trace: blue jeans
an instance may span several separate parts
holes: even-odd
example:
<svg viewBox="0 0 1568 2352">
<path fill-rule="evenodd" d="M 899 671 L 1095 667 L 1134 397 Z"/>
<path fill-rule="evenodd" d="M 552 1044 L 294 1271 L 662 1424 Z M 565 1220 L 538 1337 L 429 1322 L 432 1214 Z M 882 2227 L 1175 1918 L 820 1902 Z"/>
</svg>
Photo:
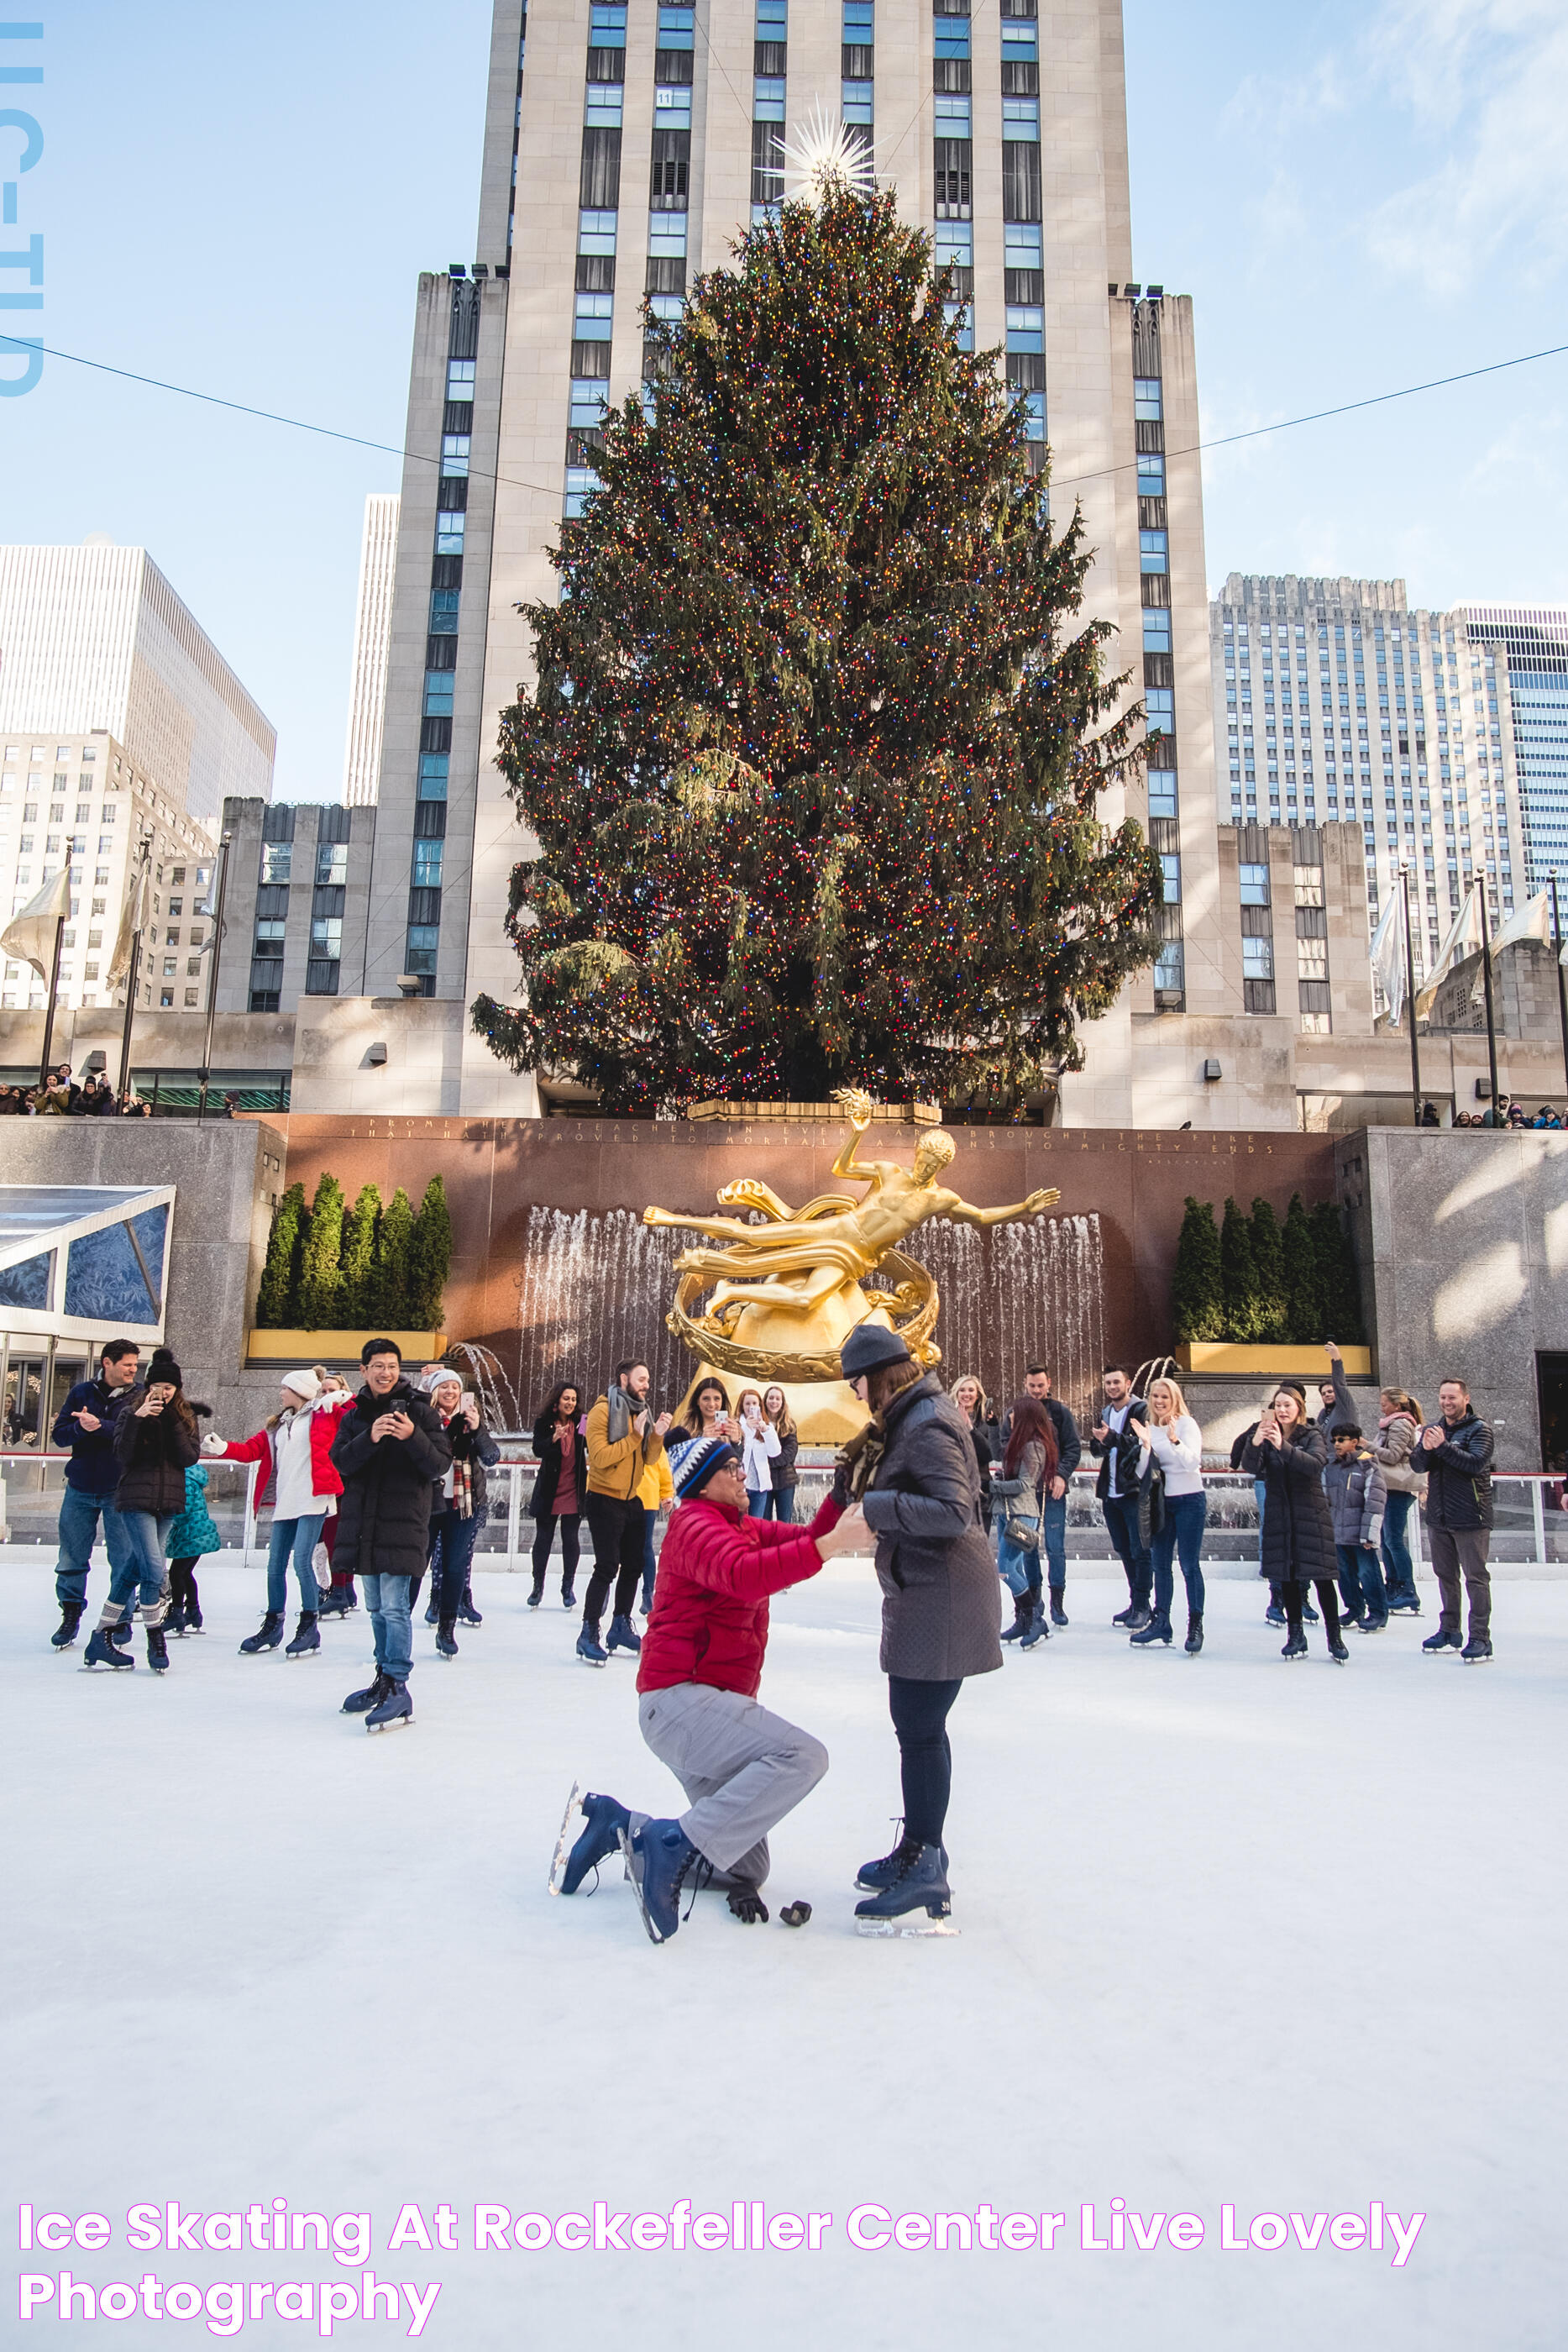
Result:
<svg viewBox="0 0 1568 2352">
<path fill-rule="evenodd" d="M 770 1490 L 754 1490 L 747 1488 L 747 1516 L 759 1519 L 767 1517 L 771 1497 Z"/>
<path fill-rule="evenodd" d="M 1039 1547 L 1019 1545 L 1010 1540 L 1007 1529 L 1010 1519 L 1030 1527 L 1040 1524 L 1032 1514 L 1008 1507 L 1004 1497 L 998 1499 L 1004 1504 L 1002 1514 L 998 1519 L 998 1566 L 999 1574 L 1015 1600 L 1030 1589 L 1038 1589 L 1040 1581 L 1040 1551 Z"/>
<path fill-rule="evenodd" d="M 111 1576 L 125 1560 L 129 1549 L 121 1517 L 109 1496 L 89 1494 L 67 1483 L 58 1517 L 59 1550 L 57 1565 L 56 1595 L 59 1606 L 84 1607 L 92 1546 L 98 1535 L 99 1517 Z"/>
<path fill-rule="evenodd" d="M 1051 1590 L 1059 1592 L 1064 1589 L 1066 1573 L 1065 1541 L 1067 1517 L 1067 1496 L 1054 1498 L 1048 1492 L 1042 1499 L 1040 1527 L 1043 1551 L 1047 1561 L 1047 1580 Z M 1038 1556 L 1034 1580 L 1039 1579 Z"/>
<path fill-rule="evenodd" d="M 1150 1556 L 1144 1544 L 1140 1529 L 1140 1517 L 1138 1498 L 1104 1497 L 1102 1505 L 1107 1531 L 1126 1574 L 1131 1605 L 1138 1610 L 1149 1606 L 1152 1572 Z"/>
<path fill-rule="evenodd" d="M 270 1613 L 283 1613 L 287 1599 L 287 1571 L 291 1556 L 299 1588 L 301 1611 L 315 1613 L 319 1608 L 319 1589 L 310 1560 L 324 1522 L 325 1512 L 294 1518 L 273 1518 L 270 1534 L 267 1568 L 267 1609 Z"/>
<path fill-rule="evenodd" d="M 413 1668 L 411 1579 L 405 1575 L 361 1574 L 364 1602 L 370 1615 L 374 1639 L 374 1661 L 377 1671 L 398 1682 L 407 1681 Z"/>
<path fill-rule="evenodd" d="M 1350 1611 L 1351 1615 L 1365 1614 L 1373 1622 L 1385 1623 L 1388 1613 L 1388 1597 L 1385 1586 L 1378 1551 L 1357 1546 L 1336 1545 L 1342 1595 L 1347 1599 L 1354 1592 L 1356 1603 Z"/>
<path fill-rule="evenodd" d="M 165 1538 L 177 1515 L 172 1512 L 156 1516 L 143 1510 L 119 1513 L 127 1548 L 124 1557 L 111 1572 L 109 1602 L 115 1614 L 109 1622 L 117 1622 L 138 1591 L 145 1622 L 160 1624 L 165 1612 Z"/>
<path fill-rule="evenodd" d="M 1168 1621 L 1174 1595 L 1173 1555 L 1178 1556 L 1190 1614 L 1202 1615 L 1205 1605 L 1205 1587 L 1200 1562 L 1207 1512 L 1207 1496 L 1202 1493 L 1166 1496 L 1164 1525 L 1152 1539 L 1154 1603 L 1156 1612 Z"/>
<path fill-rule="evenodd" d="M 468 1579 L 476 1538 L 483 1523 L 476 1511 L 465 1517 L 457 1511 L 448 1510 L 432 1517 L 432 1562 L 433 1593 L 436 1602 L 438 1622 L 455 1619 Z M 414 1589 L 411 1584 L 411 1615 Z"/>
<path fill-rule="evenodd" d="M 1262 1569 L 1262 1536 L 1267 1494 L 1266 1481 L 1260 1477 L 1255 1477 L 1253 1483 L 1258 1517 L 1260 1572 Z"/>
<path fill-rule="evenodd" d="M 655 1531 L 657 1523 L 657 1511 L 644 1509 L 644 1541 L 642 1593 L 643 1614 L 649 1615 L 652 1608 L 656 1571 Z"/>
<path fill-rule="evenodd" d="M 1407 1605 L 1418 1601 L 1412 1553 L 1408 1538 L 1409 1521 L 1416 1499 L 1414 1494 L 1389 1489 L 1385 1497 L 1382 1540 L 1382 1560 L 1386 1580 L 1386 1601 L 1389 1605 Z"/>
<path fill-rule="evenodd" d="M 768 1498 L 768 1506 L 760 1516 L 768 1517 L 770 1511 L 772 1517 L 780 1524 L 793 1524 L 795 1520 L 795 1486 L 789 1486 L 773 1489 Z"/>
</svg>

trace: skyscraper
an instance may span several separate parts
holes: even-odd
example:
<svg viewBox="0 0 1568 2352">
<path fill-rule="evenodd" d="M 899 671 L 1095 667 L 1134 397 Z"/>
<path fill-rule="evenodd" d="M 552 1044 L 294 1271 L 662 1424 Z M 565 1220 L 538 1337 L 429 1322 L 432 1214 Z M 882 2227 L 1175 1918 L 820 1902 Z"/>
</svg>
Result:
<svg viewBox="0 0 1568 2352">
<path fill-rule="evenodd" d="M 344 801 L 348 806 L 373 804 L 377 796 L 382 734 L 400 499 L 393 494 L 371 494 L 365 500 L 345 752 Z"/>
<path fill-rule="evenodd" d="M 225 794 L 271 796 L 276 730 L 144 550 L 93 538 L 80 546 L 0 546 L 0 730 L 18 736 L 107 732 L 174 804 L 200 822 L 216 827 Z"/>
<path fill-rule="evenodd" d="M 1566 914 L 1568 897 L 1560 887 L 1568 881 L 1568 609 L 1467 604 L 1458 609 L 1473 650 L 1479 653 L 1489 677 L 1495 661 L 1499 686 L 1507 695 L 1507 709 L 1490 712 L 1510 732 L 1523 847 L 1526 888 L 1533 894 L 1556 875 Z"/>
<path fill-rule="evenodd" d="M 999 14 L 966 1 L 750 0 L 497 0 L 476 264 L 420 280 L 380 787 L 366 988 L 388 994 L 398 981 L 453 1003 L 463 1055 L 439 1108 L 534 1111 L 537 1084 L 510 1076 L 468 1030 L 463 1007 L 481 990 L 510 999 L 517 967 L 505 931 L 511 869 L 527 847 L 494 761 L 498 714 L 530 674 L 530 640 L 517 604 L 555 593 L 548 549 L 590 492 L 601 415 L 644 380 L 642 303 L 673 316 L 699 272 L 725 264 L 735 238 L 783 201 L 789 142 L 818 115 L 842 121 L 873 152 L 879 177 L 956 274 L 955 320 L 971 348 L 998 350 L 1009 382 L 1025 397 L 1030 448 L 1051 451 L 1051 507 L 1061 520 L 1081 503 L 1093 558 L 1083 615 L 1115 625 L 1111 663 L 1150 712 L 1150 779 L 1106 794 L 1105 818 L 1148 817 L 1167 884 L 1161 960 L 1088 1034 L 1089 1069 L 1063 1082 L 1065 1116 L 1134 1122 L 1138 1109 L 1134 1023 L 1140 1015 L 1240 1010 L 1218 939 L 1218 850 L 1207 778 L 1213 751 L 1191 304 L 1133 281 L 1120 0 L 1073 0 L 1042 16 L 1035 0 L 1000 0 Z"/>
</svg>

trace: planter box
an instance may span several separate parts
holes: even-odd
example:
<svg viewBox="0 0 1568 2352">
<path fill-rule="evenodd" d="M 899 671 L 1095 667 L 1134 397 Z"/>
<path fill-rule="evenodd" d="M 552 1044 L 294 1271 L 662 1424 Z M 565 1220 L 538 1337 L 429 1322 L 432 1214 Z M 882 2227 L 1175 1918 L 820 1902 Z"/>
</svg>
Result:
<svg viewBox="0 0 1568 2352">
<path fill-rule="evenodd" d="M 1330 1360 L 1322 1348 L 1282 1343 L 1257 1345 L 1222 1342 L 1197 1342 L 1182 1344 L 1173 1351 L 1179 1369 L 1196 1374 L 1301 1380 L 1317 1384 L 1331 1377 Z M 1346 1346 L 1342 1351 L 1345 1379 L 1364 1381 L 1372 1378 L 1372 1353 L 1367 1346 Z"/>
<path fill-rule="evenodd" d="M 803 1102 L 779 1101 L 749 1102 L 712 1099 L 685 1103 L 681 1115 L 693 1121 L 720 1120 L 732 1121 L 812 1121 L 841 1125 L 846 1122 L 842 1106 L 835 1102 Z M 917 1102 L 911 1104 L 875 1104 L 873 1110 L 873 1125 L 897 1124 L 940 1125 L 941 1107 L 936 1103 Z"/>
<path fill-rule="evenodd" d="M 384 1334 L 368 1329 L 362 1331 L 279 1329 L 252 1329 L 248 1336 L 248 1362 L 253 1365 L 270 1364 L 299 1365 L 316 1362 L 358 1364 L 362 1345 L 371 1337 L 390 1337 L 397 1345 L 405 1361 L 433 1362 L 444 1352 L 448 1340 L 443 1333 L 395 1331 Z"/>
</svg>

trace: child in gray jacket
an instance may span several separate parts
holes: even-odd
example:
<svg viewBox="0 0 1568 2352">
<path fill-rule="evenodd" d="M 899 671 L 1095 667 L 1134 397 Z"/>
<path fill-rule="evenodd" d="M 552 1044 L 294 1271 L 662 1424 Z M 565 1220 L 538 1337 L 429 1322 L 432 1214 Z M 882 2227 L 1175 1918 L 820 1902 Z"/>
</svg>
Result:
<svg viewBox="0 0 1568 2352">
<path fill-rule="evenodd" d="M 1341 1420 L 1331 1430 L 1334 1453 L 1322 1475 L 1333 1525 L 1341 1591 L 1348 1617 L 1365 1633 L 1384 1629 L 1388 1620 L 1388 1600 L 1381 1569 L 1380 1548 L 1386 1489 L 1382 1469 L 1363 1440 L 1359 1425 Z"/>
</svg>

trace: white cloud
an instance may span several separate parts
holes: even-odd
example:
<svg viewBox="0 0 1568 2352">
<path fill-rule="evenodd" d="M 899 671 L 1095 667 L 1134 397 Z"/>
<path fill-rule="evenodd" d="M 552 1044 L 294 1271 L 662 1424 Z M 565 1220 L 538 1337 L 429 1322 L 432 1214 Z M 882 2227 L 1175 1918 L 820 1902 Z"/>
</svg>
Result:
<svg viewBox="0 0 1568 2352">
<path fill-rule="evenodd" d="M 1361 44 L 1368 72 L 1441 156 L 1437 167 L 1376 206 L 1367 226 L 1369 249 L 1385 268 L 1420 278 L 1431 290 L 1455 295 L 1475 280 L 1506 242 L 1514 269 L 1542 277 L 1568 255 L 1568 146 L 1563 120 L 1568 96 L 1568 18 L 1559 0 L 1388 0 Z"/>
</svg>

